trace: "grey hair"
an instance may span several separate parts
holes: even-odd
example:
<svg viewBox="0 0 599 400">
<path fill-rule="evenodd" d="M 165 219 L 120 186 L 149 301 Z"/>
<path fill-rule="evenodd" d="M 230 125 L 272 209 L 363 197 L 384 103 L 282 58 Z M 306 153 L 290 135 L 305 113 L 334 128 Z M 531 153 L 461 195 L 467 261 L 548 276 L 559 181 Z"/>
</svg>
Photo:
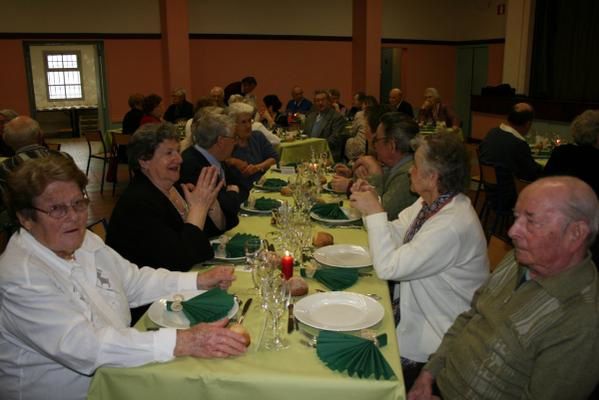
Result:
<svg viewBox="0 0 599 400">
<path fill-rule="evenodd" d="M 192 135 L 194 144 L 196 144 L 205 149 L 211 148 L 217 141 L 219 136 L 225 136 L 230 137 L 233 135 L 235 127 L 235 121 L 230 116 L 226 115 L 212 113 L 208 113 L 200 118 L 194 120 L 192 124 Z"/>
<path fill-rule="evenodd" d="M 246 114 L 253 116 L 254 112 L 254 107 L 250 105 L 243 102 L 236 102 L 229 105 L 226 111 L 227 115 L 228 115 L 235 120 L 241 115 Z"/>
<path fill-rule="evenodd" d="M 589 228 L 589 234 L 586 240 L 587 249 L 593 244 L 597 236 L 599 229 L 599 201 L 593 189 L 585 182 L 577 178 L 570 176 L 556 176 L 539 179 L 532 184 L 553 183 L 557 183 L 563 185 L 567 194 L 563 200 L 556 202 L 558 208 L 569 222 L 576 221 L 584 221 Z"/>
<path fill-rule="evenodd" d="M 172 95 L 177 96 L 181 96 L 185 97 L 186 95 L 186 91 L 182 88 L 178 88 L 174 90 L 173 89 Z"/>
<path fill-rule="evenodd" d="M 424 151 L 424 169 L 428 171 L 436 171 L 438 174 L 438 190 L 440 194 L 449 193 L 467 193 L 471 181 L 470 170 L 470 159 L 466 147 L 460 140 L 455 133 L 448 131 L 423 137 L 417 136 L 413 143 L 415 149 L 422 147 Z"/>
<path fill-rule="evenodd" d="M 571 125 L 571 133 L 576 143 L 580 145 L 597 145 L 599 134 L 599 110 L 586 110 L 574 119 Z"/>
<path fill-rule="evenodd" d="M 19 114 L 15 111 L 11 109 L 1 109 L 0 111 L 0 115 L 4 117 L 9 121 L 17 117 L 18 115 Z"/>
<path fill-rule="evenodd" d="M 429 96 L 429 95 L 436 99 L 440 99 L 440 96 L 438 90 L 435 88 L 430 87 L 430 88 L 425 89 L 424 94 L 425 96 Z"/>
<path fill-rule="evenodd" d="M 331 95 L 328 90 L 322 89 L 318 89 L 314 91 L 314 97 L 315 97 L 320 94 L 325 94 L 328 100 L 330 101 L 331 99 Z"/>
<path fill-rule="evenodd" d="M 14 150 L 16 151 L 26 146 L 39 143 L 39 138 L 41 134 L 41 129 L 39 123 L 35 120 L 27 116 L 18 116 L 5 125 L 3 138 L 8 145 Z"/>
<path fill-rule="evenodd" d="M 244 98 L 245 97 L 240 94 L 234 94 L 229 97 L 229 102 L 228 100 L 229 105 L 231 105 L 235 103 L 243 102 Z"/>
<path fill-rule="evenodd" d="M 127 147 L 128 160 L 130 169 L 137 172 L 141 170 L 139 160 L 151 160 L 156 150 L 161 143 L 167 140 L 173 140 L 178 142 L 179 136 L 174 125 L 168 122 L 150 123 L 142 125 L 133 135 Z"/>
<path fill-rule="evenodd" d="M 407 118 L 404 113 L 397 112 L 389 112 L 381 115 L 380 122 L 384 128 L 385 139 L 387 140 L 394 139 L 396 149 L 405 154 L 411 153 L 413 152 L 411 144 L 413 140 L 419 132 L 418 124 L 408 116 Z"/>
</svg>

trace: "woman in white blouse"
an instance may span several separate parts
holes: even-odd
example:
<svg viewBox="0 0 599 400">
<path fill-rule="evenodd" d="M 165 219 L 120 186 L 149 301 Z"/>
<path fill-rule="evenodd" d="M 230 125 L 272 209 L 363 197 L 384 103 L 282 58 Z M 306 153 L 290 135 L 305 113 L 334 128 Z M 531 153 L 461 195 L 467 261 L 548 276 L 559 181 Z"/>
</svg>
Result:
<svg viewBox="0 0 599 400">
<path fill-rule="evenodd" d="M 406 389 L 410 388 L 420 369 L 439 345 L 444 334 L 459 314 L 469 309 L 470 302 L 475 291 L 488 277 L 488 263 L 485 238 L 477 215 L 465 193 L 470 181 L 469 157 L 464 146 L 453 134 L 445 133 L 418 139 L 413 166 L 410 170 L 411 190 L 421 196 L 415 203 L 401 212 L 397 220 L 390 222 L 376 195 L 366 183 L 359 181 L 352 187 L 351 204 L 362 212 L 368 232 L 370 250 L 374 267 L 379 278 L 397 282 L 394 294 L 394 310 L 399 321 L 396 331 L 401 353 Z"/>
<path fill-rule="evenodd" d="M 232 268 L 218 267 L 201 274 L 172 272 L 165 269 L 139 268 L 121 257 L 94 234 L 86 230 L 88 200 L 84 192 L 87 178 L 71 160 L 57 155 L 27 161 L 8 178 L 9 211 L 19 220 L 20 228 L 11 238 L 0 260 L 0 398 L 4 400 L 15 399 L 85 399 L 92 374 L 101 366 L 131 367 L 148 363 L 169 361 L 177 356 L 222 357 L 241 354 L 245 351 L 244 338 L 224 327 L 226 320 L 210 324 L 199 324 L 187 330 L 163 329 L 153 332 L 141 332 L 129 326 L 130 318 L 129 307 L 150 303 L 163 296 L 185 290 L 204 289 L 216 286 L 226 289 L 234 278 Z"/>
</svg>

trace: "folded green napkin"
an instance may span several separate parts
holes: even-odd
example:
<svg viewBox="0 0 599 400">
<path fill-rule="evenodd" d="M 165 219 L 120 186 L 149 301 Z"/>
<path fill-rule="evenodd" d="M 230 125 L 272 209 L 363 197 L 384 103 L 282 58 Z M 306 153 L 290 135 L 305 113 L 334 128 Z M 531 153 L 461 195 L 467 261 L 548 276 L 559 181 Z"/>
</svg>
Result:
<svg viewBox="0 0 599 400">
<path fill-rule="evenodd" d="M 318 268 L 314 274 L 314 278 L 331 290 L 336 291 L 343 290 L 351 286 L 357 282 L 359 274 L 357 269 L 337 268 Z"/>
<path fill-rule="evenodd" d="M 348 218 L 346 214 L 342 210 L 338 203 L 327 203 L 323 204 L 317 204 L 312 207 L 311 211 L 313 212 L 321 218 L 339 220 L 347 220 Z"/>
<path fill-rule="evenodd" d="M 241 233 L 237 233 L 228 241 L 225 247 L 225 250 L 227 258 L 234 258 L 241 257 L 245 256 L 244 248 L 246 241 L 252 238 L 260 239 L 256 235 Z"/>
<path fill-rule="evenodd" d="M 278 200 L 262 197 L 255 200 L 254 209 L 264 211 L 268 210 L 272 210 L 274 208 L 278 208 L 281 204 Z"/>
<path fill-rule="evenodd" d="M 278 191 L 283 187 L 288 185 L 288 182 L 282 179 L 276 178 L 267 178 L 262 185 L 263 188 L 267 190 Z"/>
<path fill-rule="evenodd" d="M 317 355 L 330 369 L 342 372 L 346 372 L 351 376 L 357 375 L 360 378 L 367 378 L 374 375 L 377 380 L 382 378 L 390 379 L 396 376 L 380 351 L 378 346 L 382 347 L 387 344 L 387 335 L 383 334 L 376 337 L 377 345 L 375 341 L 352 335 L 341 333 L 322 330 L 317 339 Z"/>
<path fill-rule="evenodd" d="M 192 298 L 181 302 L 183 312 L 190 322 L 190 326 L 203 322 L 211 322 L 219 320 L 226 316 L 233 306 L 234 302 L 233 296 L 218 288 L 214 288 Z M 172 301 L 167 301 L 167 310 L 172 311 L 171 307 L 173 303 Z"/>
</svg>

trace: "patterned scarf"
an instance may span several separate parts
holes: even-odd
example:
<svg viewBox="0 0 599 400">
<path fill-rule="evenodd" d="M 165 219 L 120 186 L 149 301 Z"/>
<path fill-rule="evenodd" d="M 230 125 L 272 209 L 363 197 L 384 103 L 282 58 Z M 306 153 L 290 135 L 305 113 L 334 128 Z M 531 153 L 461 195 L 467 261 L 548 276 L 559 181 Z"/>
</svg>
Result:
<svg viewBox="0 0 599 400">
<path fill-rule="evenodd" d="M 404 238 L 403 244 L 410 242 L 426 221 L 440 210 L 453 199 L 457 193 L 453 192 L 449 192 L 441 195 L 428 206 L 423 200 L 423 205 L 421 209 L 408 230 Z"/>
</svg>

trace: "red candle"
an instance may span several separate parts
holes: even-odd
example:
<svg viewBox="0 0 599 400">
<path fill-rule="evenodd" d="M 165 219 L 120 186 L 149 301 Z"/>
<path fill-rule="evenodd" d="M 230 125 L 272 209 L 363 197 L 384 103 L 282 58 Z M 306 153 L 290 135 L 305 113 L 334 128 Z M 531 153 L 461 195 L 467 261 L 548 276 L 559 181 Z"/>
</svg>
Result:
<svg viewBox="0 0 599 400">
<path fill-rule="evenodd" d="M 293 257 L 287 250 L 281 260 L 282 273 L 285 279 L 286 280 L 287 280 L 292 277 L 293 273 L 293 269 L 294 261 Z"/>
</svg>

